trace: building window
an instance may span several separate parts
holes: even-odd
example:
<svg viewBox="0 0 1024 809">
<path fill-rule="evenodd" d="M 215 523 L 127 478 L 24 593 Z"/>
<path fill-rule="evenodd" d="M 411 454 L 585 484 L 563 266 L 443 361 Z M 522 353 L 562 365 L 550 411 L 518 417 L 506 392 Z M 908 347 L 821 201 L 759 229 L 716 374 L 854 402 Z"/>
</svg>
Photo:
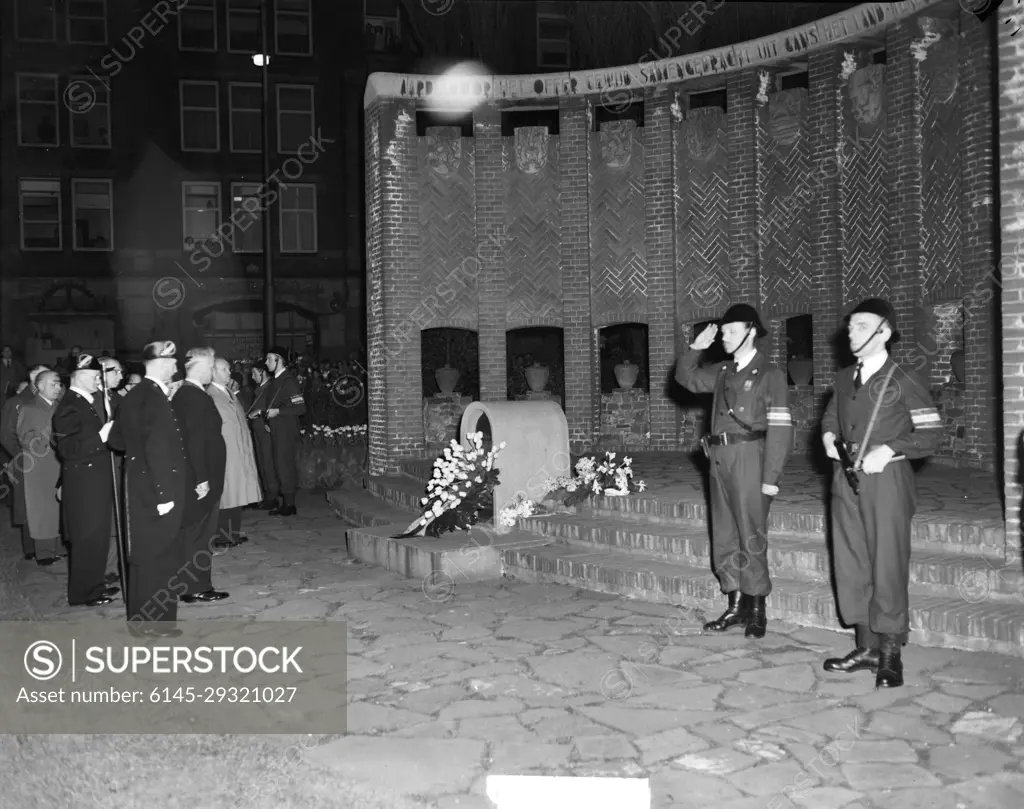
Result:
<svg viewBox="0 0 1024 809">
<path fill-rule="evenodd" d="M 15 23 L 16 39 L 24 41 L 56 41 L 56 31 L 54 5 L 52 0 L 15 0 Z"/>
<path fill-rule="evenodd" d="M 220 150 L 219 135 L 219 99 L 218 84 L 214 82 L 182 81 L 180 85 L 181 119 L 181 147 L 183 151 L 215 152 Z"/>
<path fill-rule="evenodd" d="M 276 50 L 278 54 L 286 55 L 307 56 L 312 55 L 312 44 L 310 0 L 275 0 L 275 28 Z"/>
<path fill-rule="evenodd" d="M 111 148 L 110 100 L 108 87 L 101 81 L 92 77 L 77 76 L 70 78 L 64 97 L 65 105 L 69 109 L 71 125 L 71 145 L 75 147 L 88 148 Z"/>
<path fill-rule="evenodd" d="M 217 51 L 217 32 L 215 0 L 190 0 L 187 5 L 180 3 L 178 13 L 179 50 L 191 51 Z"/>
<path fill-rule="evenodd" d="M 391 52 L 397 50 L 399 45 L 400 25 L 398 6 L 398 0 L 364 0 L 364 24 L 366 48 L 376 52 Z"/>
<path fill-rule="evenodd" d="M 68 0 L 67 13 L 67 35 L 69 43 L 84 44 L 107 44 L 106 0 Z"/>
<path fill-rule="evenodd" d="M 201 247 L 204 242 L 215 238 L 220 224 L 220 186 L 215 182 L 183 182 L 183 236 L 185 249 L 190 252 Z"/>
<path fill-rule="evenodd" d="M 557 3 L 547 2 L 537 2 L 537 39 L 538 65 L 542 67 L 569 68 L 570 35 L 568 18 Z"/>
<path fill-rule="evenodd" d="M 294 85 L 277 85 L 277 107 L 278 111 L 277 126 L 278 152 L 284 154 L 294 154 L 304 144 L 308 144 L 315 134 L 314 88 L 310 86 Z"/>
<path fill-rule="evenodd" d="M 309 184 L 289 184 L 286 189 L 282 184 L 280 198 L 280 243 L 281 253 L 317 253 L 317 213 L 316 186 Z"/>
<path fill-rule="evenodd" d="M 229 87 L 229 110 L 230 148 L 231 152 L 252 153 L 260 153 L 262 148 L 262 88 L 260 84 L 251 84 L 231 83 Z"/>
<path fill-rule="evenodd" d="M 17 74 L 18 98 L 18 145 L 51 147 L 59 145 L 58 123 L 59 119 L 58 94 L 57 90 L 58 80 L 57 75 Z"/>
<path fill-rule="evenodd" d="M 261 19 L 260 0 L 228 0 L 228 52 L 252 54 L 260 52 L 260 25 Z"/>
<path fill-rule="evenodd" d="M 235 232 L 233 249 L 235 253 L 261 253 L 263 249 L 262 218 L 262 208 L 258 194 L 260 185 L 255 183 L 233 183 L 231 187 L 232 201 L 232 220 Z"/>
<path fill-rule="evenodd" d="M 72 179 L 72 188 L 74 232 L 73 249 L 77 251 L 108 251 L 113 249 L 112 223 L 113 219 L 112 185 L 110 180 L 96 180 Z"/>
<path fill-rule="evenodd" d="M 61 191 L 59 180 L 21 180 L 19 184 L 19 204 L 21 227 L 21 249 L 25 251 L 58 251 L 62 250 Z"/>
</svg>

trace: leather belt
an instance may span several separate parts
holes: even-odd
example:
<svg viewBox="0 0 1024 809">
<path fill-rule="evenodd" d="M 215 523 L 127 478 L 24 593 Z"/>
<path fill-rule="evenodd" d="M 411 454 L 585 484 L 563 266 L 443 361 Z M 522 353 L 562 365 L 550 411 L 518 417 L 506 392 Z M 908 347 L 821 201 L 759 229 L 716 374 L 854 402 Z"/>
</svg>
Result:
<svg viewBox="0 0 1024 809">
<path fill-rule="evenodd" d="M 766 437 L 766 431 L 755 431 L 748 433 L 727 433 L 705 436 L 707 444 L 711 446 L 726 446 L 760 440 Z"/>
</svg>

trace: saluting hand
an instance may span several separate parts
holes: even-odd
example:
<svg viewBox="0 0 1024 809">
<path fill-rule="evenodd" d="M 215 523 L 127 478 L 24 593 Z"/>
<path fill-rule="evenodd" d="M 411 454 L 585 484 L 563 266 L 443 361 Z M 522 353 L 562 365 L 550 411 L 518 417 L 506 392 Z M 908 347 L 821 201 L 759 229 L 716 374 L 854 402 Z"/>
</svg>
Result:
<svg viewBox="0 0 1024 809">
<path fill-rule="evenodd" d="M 865 474 L 876 474 L 882 472 L 895 454 L 888 446 L 883 445 L 873 449 L 864 456 L 862 463 L 862 469 Z"/>
<path fill-rule="evenodd" d="M 718 332 L 718 328 L 715 324 L 710 324 L 700 333 L 696 339 L 689 347 L 694 350 L 704 350 L 710 347 L 713 343 Z"/>
<path fill-rule="evenodd" d="M 163 516 L 170 512 L 174 506 L 174 501 L 165 503 L 157 505 L 158 515 Z"/>
</svg>

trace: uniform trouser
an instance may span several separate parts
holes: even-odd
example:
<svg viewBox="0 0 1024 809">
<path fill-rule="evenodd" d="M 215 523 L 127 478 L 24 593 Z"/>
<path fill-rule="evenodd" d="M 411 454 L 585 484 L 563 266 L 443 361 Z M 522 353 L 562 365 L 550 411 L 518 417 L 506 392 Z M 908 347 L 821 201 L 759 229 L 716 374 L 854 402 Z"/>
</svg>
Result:
<svg viewBox="0 0 1024 809">
<path fill-rule="evenodd" d="M 911 523 L 916 507 L 916 483 L 914 471 L 908 461 L 892 461 L 878 475 L 859 474 L 860 496 L 853 493 L 840 466 L 836 463 L 832 487 L 832 522 L 834 563 L 839 612 L 845 623 L 857 627 L 857 646 L 871 649 L 880 647 L 878 634 L 896 636 L 899 643 L 906 643 L 909 630 L 909 564 L 911 548 Z"/>
<path fill-rule="evenodd" d="M 69 540 L 68 589 L 68 600 L 70 605 L 80 605 L 97 598 L 101 597 L 106 587 L 105 581 L 106 553 L 109 546 L 109 529 L 105 522 L 101 522 L 94 530 L 88 533 L 76 532 Z"/>
<path fill-rule="evenodd" d="M 111 575 L 119 575 L 119 569 L 118 536 L 117 515 L 116 506 L 114 506 L 112 514 L 110 539 L 106 563 L 105 573 Z M 115 478 L 117 481 L 121 481 L 121 459 L 115 456 L 116 471 Z"/>
<path fill-rule="evenodd" d="M 186 560 L 179 575 L 179 580 L 186 589 L 183 595 L 196 595 L 213 589 L 212 580 L 212 543 L 216 533 L 218 509 L 215 503 L 210 510 L 200 519 L 188 526 L 183 527 L 179 533 Z"/>
<path fill-rule="evenodd" d="M 231 542 L 236 541 L 241 534 L 241 519 L 242 507 L 226 508 L 219 509 L 218 522 L 218 538 Z"/>
<path fill-rule="evenodd" d="M 27 524 L 21 524 L 21 536 L 23 552 L 25 556 L 34 556 L 36 552 L 35 544 L 31 537 Z"/>
<path fill-rule="evenodd" d="M 771 499 L 761 493 L 764 452 L 764 441 L 753 441 L 734 445 L 710 447 L 711 475 L 710 479 L 712 520 L 712 557 L 713 569 L 725 593 L 738 591 L 748 596 L 767 596 L 772 589 L 767 560 L 767 517 Z"/>
<path fill-rule="evenodd" d="M 274 469 L 274 459 L 272 443 L 270 434 L 264 428 L 264 421 L 256 420 L 252 430 L 256 453 L 257 462 L 261 478 L 263 492 L 266 500 L 276 500 L 280 493 L 280 489 Z"/>
<path fill-rule="evenodd" d="M 294 498 L 298 485 L 296 458 L 296 437 L 290 429 L 279 429 L 275 431 L 272 427 L 271 438 L 273 453 L 273 468 L 277 483 L 275 489 L 279 491 L 285 503 L 289 505 L 294 504 Z"/>
<path fill-rule="evenodd" d="M 177 621 L 177 594 L 170 584 L 181 577 L 181 545 L 177 542 L 172 542 L 162 553 L 151 555 L 142 563 L 129 563 L 127 604 L 129 621 Z"/>
</svg>

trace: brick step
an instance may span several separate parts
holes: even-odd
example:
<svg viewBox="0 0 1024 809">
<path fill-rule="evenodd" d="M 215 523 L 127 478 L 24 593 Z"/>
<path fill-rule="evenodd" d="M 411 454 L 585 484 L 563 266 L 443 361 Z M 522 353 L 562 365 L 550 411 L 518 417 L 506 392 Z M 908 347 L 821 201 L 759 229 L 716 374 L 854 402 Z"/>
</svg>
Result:
<svg viewBox="0 0 1024 809">
<path fill-rule="evenodd" d="M 529 582 L 556 583 L 658 603 L 674 604 L 703 610 L 707 616 L 714 617 L 725 608 L 716 578 L 705 568 L 606 550 L 596 550 L 574 544 L 553 544 L 540 547 L 510 549 L 503 552 L 505 575 Z M 924 646 L 995 652 L 1024 658 L 1024 613 L 1018 604 L 990 601 L 971 603 L 922 592 L 914 585 L 911 589 L 911 643 Z M 767 602 L 769 620 L 784 620 L 803 625 L 840 631 L 833 594 L 828 584 L 806 580 L 779 578 L 773 580 L 773 591 Z"/>
<path fill-rule="evenodd" d="M 589 546 L 597 550 L 605 550 L 710 569 L 710 541 L 705 530 L 685 524 L 627 522 L 594 514 L 582 515 L 540 515 L 520 520 L 518 527 L 551 538 Z M 975 602 L 987 599 L 1024 603 L 1024 574 L 1018 566 L 1001 565 L 991 558 L 972 555 L 925 551 L 915 548 L 911 558 L 910 571 L 911 582 L 927 592 L 953 599 L 963 599 Z M 823 536 L 811 538 L 786 534 L 769 533 L 768 553 L 771 576 L 829 583 L 831 579 L 831 557 Z"/>
<path fill-rule="evenodd" d="M 369 476 L 366 480 L 366 490 L 372 495 L 412 515 L 423 512 L 419 501 L 426 495 L 426 482 L 404 476 L 386 477 Z"/>
<path fill-rule="evenodd" d="M 327 492 L 326 498 L 335 516 L 353 526 L 368 527 L 390 525 L 404 522 L 408 524 L 412 519 L 408 511 L 401 509 L 366 490 L 347 485 L 333 491 Z"/>
</svg>

